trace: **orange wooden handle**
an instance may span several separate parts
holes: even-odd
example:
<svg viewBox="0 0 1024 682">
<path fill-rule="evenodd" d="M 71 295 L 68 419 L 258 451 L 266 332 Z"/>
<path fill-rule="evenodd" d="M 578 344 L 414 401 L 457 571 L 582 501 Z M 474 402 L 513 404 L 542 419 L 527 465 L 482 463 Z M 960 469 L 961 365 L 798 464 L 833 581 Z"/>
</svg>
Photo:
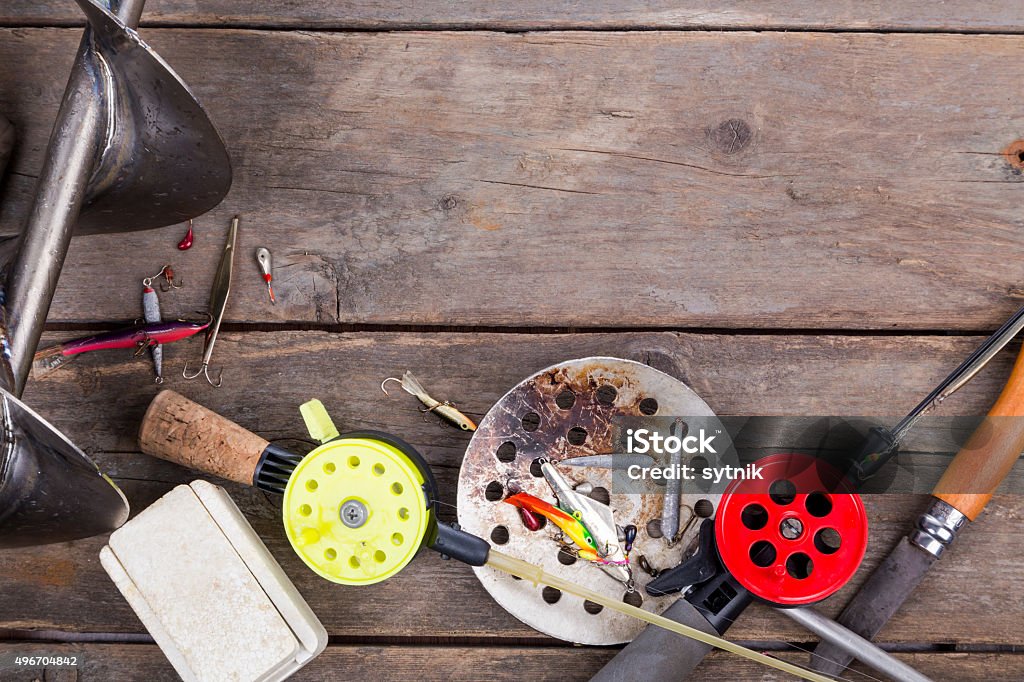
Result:
<svg viewBox="0 0 1024 682">
<path fill-rule="evenodd" d="M 155 397 L 144 416 L 139 436 L 140 448 L 144 453 L 223 478 L 252 486 L 254 473 L 261 455 L 270 442 L 171 390 L 163 390 Z"/>
<path fill-rule="evenodd" d="M 933 491 L 933 495 L 949 504 L 972 520 L 979 515 L 991 498 L 993 493 L 1011 469 L 1024 449 L 1024 363 L 1024 348 L 1017 358 L 1010 377 L 986 418 L 951 462 Z"/>
</svg>

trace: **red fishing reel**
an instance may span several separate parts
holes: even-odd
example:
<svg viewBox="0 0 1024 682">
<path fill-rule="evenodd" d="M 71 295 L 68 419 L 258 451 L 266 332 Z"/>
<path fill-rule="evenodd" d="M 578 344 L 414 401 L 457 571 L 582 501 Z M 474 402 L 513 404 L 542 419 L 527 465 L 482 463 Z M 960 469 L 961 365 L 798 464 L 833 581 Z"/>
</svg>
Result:
<svg viewBox="0 0 1024 682">
<path fill-rule="evenodd" d="M 758 598 L 783 606 L 798 606 L 817 602 L 836 592 L 854 575 L 865 553 L 868 536 L 867 516 L 859 495 L 849 491 L 840 473 L 822 460 L 799 454 L 776 454 L 757 460 L 763 478 L 735 480 L 726 490 L 719 505 L 715 526 L 718 551 L 725 567 L 737 581 Z"/>
</svg>

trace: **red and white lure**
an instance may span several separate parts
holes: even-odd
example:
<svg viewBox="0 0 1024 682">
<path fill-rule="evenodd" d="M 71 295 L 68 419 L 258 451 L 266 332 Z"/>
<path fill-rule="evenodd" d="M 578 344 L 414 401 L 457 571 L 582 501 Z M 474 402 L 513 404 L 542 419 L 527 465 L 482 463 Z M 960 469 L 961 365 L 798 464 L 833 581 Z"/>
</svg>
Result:
<svg viewBox="0 0 1024 682">
<path fill-rule="evenodd" d="M 272 285 L 272 259 L 270 251 L 264 247 L 259 247 L 256 252 L 256 258 L 268 290 L 269 297 L 272 304 L 276 304 L 276 300 Z"/>
</svg>

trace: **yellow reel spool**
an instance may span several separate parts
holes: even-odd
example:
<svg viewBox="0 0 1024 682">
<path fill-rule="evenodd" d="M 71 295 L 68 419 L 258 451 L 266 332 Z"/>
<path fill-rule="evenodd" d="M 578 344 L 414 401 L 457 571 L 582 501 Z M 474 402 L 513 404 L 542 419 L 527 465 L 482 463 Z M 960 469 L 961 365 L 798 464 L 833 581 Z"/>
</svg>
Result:
<svg viewBox="0 0 1024 682">
<path fill-rule="evenodd" d="M 348 585 L 369 585 L 385 580 L 403 569 L 418 551 L 430 524 L 430 513 L 423 490 L 425 478 L 414 462 L 396 446 L 373 437 L 341 437 L 318 447 L 305 457 L 292 473 L 284 493 L 283 516 L 286 533 L 295 552 L 316 573 L 330 581 Z M 325 410 L 318 418 L 327 417 Z"/>
</svg>

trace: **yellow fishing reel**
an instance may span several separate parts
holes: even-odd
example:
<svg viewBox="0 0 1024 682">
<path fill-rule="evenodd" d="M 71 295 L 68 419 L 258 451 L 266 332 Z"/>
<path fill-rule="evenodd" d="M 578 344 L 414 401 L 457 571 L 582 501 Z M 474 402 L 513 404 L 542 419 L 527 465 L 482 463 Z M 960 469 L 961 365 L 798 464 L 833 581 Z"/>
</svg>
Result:
<svg viewBox="0 0 1024 682">
<path fill-rule="evenodd" d="M 331 582 L 349 585 L 368 585 L 383 581 L 403 569 L 423 546 L 474 566 L 484 565 L 491 547 L 485 540 L 461 531 L 455 524 L 439 523 L 435 514 L 438 497 L 437 485 L 427 462 L 411 445 L 390 434 L 374 431 L 353 432 L 340 435 L 320 400 L 311 400 L 299 408 L 311 437 L 321 444 L 305 456 L 286 450 L 174 392 L 164 390 L 153 400 L 140 427 L 139 442 L 142 452 L 282 496 L 283 525 L 292 548 L 309 568 Z"/>
<path fill-rule="evenodd" d="M 285 489 L 282 508 L 285 531 L 294 550 L 308 567 L 327 580 L 345 585 L 368 585 L 382 581 L 399 572 L 412 560 L 436 525 L 434 510 L 437 488 L 429 467 L 420 454 L 405 442 L 389 434 L 371 431 L 339 434 L 321 402 L 313 400 L 302 405 L 300 410 L 310 435 L 322 444 L 305 456 L 292 472 Z"/>
</svg>

